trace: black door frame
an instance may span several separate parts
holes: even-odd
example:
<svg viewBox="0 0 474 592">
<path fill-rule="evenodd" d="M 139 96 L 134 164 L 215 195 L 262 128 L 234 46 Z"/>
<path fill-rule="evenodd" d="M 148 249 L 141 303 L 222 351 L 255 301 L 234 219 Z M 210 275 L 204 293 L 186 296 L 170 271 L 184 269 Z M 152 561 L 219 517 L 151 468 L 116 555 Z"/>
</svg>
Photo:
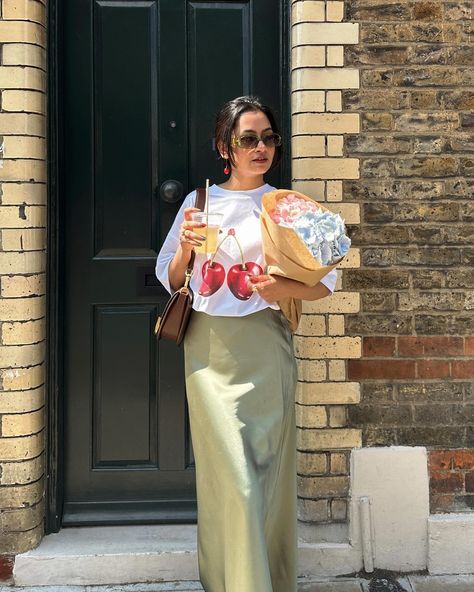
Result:
<svg viewBox="0 0 474 592">
<path fill-rule="evenodd" d="M 46 297 L 47 352 L 46 357 L 46 409 L 47 417 L 46 440 L 46 505 L 45 534 L 57 532 L 61 529 L 62 518 L 64 471 L 64 410 L 63 399 L 64 389 L 62 356 L 64 337 L 63 331 L 64 323 L 62 294 L 63 244 L 63 209 L 62 196 L 64 163 L 63 142 L 63 109 L 61 92 L 63 79 L 62 40 L 62 0 L 49 0 L 47 11 L 48 16 L 47 25 L 48 50 L 47 63 L 47 196 L 48 201 L 47 236 Z M 281 92 L 281 127 L 283 136 L 287 141 L 281 165 L 285 185 L 290 186 L 291 178 L 291 147 L 290 60 L 290 0 L 279 0 L 281 29 L 280 36 Z"/>
</svg>

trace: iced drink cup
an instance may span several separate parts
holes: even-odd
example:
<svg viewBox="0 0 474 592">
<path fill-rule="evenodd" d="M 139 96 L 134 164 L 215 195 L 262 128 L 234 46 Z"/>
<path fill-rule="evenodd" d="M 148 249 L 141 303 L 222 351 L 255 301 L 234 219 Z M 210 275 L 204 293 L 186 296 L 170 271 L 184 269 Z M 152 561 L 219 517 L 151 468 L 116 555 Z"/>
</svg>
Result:
<svg viewBox="0 0 474 592">
<path fill-rule="evenodd" d="M 206 237 L 202 242 L 200 247 L 194 247 L 195 253 L 214 253 L 217 248 L 219 230 L 222 222 L 223 214 L 221 213 L 209 212 L 207 215 L 206 212 L 194 212 L 192 215 L 192 220 L 201 223 L 207 224 L 207 226 L 202 228 L 195 228 L 196 233 Z"/>
</svg>

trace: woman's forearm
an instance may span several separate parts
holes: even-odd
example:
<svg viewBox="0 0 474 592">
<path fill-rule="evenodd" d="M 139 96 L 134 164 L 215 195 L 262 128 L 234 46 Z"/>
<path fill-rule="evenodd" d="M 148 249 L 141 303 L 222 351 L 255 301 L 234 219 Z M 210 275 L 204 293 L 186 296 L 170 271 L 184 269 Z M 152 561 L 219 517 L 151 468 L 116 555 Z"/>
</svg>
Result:
<svg viewBox="0 0 474 592">
<path fill-rule="evenodd" d="M 320 282 L 314 286 L 308 286 L 298 281 L 276 275 L 261 274 L 249 277 L 249 283 L 259 292 L 260 296 L 269 302 L 275 302 L 283 298 L 291 297 L 303 300 L 314 301 L 326 297 L 332 293 L 330 289 Z"/>
<path fill-rule="evenodd" d="M 191 258 L 192 250 L 184 251 L 180 244 L 172 260 L 169 265 L 168 272 L 168 276 L 171 288 L 175 291 L 184 285 L 185 277 L 185 273 Z"/>
<path fill-rule="evenodd" d="M 299 281 L 290 280 L 294 284 L 292 287 L 292 296 L 299 299 L 303 300 L 312 301 L 320 299 L 329 296 L 332 292 L 324 284 L 320 282 L 314 286 L 307 286 Z"/>
</svg>

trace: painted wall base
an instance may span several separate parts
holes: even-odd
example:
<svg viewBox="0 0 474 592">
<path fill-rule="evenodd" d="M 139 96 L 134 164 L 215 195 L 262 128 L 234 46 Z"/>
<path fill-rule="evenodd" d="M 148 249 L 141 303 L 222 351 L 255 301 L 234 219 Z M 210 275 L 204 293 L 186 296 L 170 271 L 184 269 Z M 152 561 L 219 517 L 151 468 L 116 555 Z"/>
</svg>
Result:
<svg viewBox="0 0 474 592">
<path fill-rule="evenodd" d="M 474 573 L 474 514 L 456 514 L 442 514 L 429 516 L 428 525 L 429 545 L 428 564 L 429 574 L 467 574 Z"/>
<path fill-rule="evenodd" d="M 422 447 L 400 447 L 361 448 L 353 451 L 351 457 L 351 544 L 362 550 L 366 571 L 371 571 L 374 567 L 402 572 L 409 572 L 426 569 L 426 565 L 428 538 L 427 531 L 427 522 L 429 515 L 429 486 L 426 448 Z M 368 506 L 364 529 L 361 513 L 361 502 L 365 498 Z"/>
</svg>

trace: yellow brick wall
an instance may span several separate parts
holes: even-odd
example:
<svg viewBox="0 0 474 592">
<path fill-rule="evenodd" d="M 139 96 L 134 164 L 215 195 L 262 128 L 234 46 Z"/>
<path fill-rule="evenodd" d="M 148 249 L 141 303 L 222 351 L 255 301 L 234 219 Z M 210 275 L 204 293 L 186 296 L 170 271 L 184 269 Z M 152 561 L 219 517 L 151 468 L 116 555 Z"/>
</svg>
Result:
<svg viewBox="0 0 474 592">
<path fill-rule="evenodd" d="M 345 315 L 359 312 L 359 294 L 340 291 L 341 274 L 360 266 L 359 251 L 353 248 L 339 270 L 338 291 L 332 296 L 320 301 L 304 303 L 302 320 L 295 341 L 295 350 L 298 361 L 299 381 L 297 394 L 299 519 L 313 522 L 344 522 L 347 517 L 347 499 L 349 484 L 349 450 L 361 446 L 361 430 L 347 428 L 347 406 L 359 403 L 359 384 L 346 381 L 346 360 L 361 356 L 361 338 L 345 335 Z M 292 172 L 293 188 L 306 194 L 342 215 L 348 224 L 359 224 L 359 205 L 345 202 L 342 192 L 342 179 L 359 179 L 359 159 L 344 156 L 344 134 L 358 133 L 360 128 L 359 114 L 342 113 L 342 89 L 359 89 L 359 70 L 344 66 L 344 45 L 358 43 L 358 24 L 344 22 L 344 1 L 296 0 L 291 5 L 291 43 Z"/>
<path fill-rule="evenodd" d="M 37 545 L 43 534 L 44 507 L 45 381 L 46 155 L 46 0 L 1 0 L 0 37 L 3 44 L 0 67 L 0 158 L 0 408 L 0 553 L 19 553 Z M 340 1 L 296 0 L 292 5 L 292 139 L 294 187 L 342 214 L 348 223 L 359 223 L 358 205 L 343 202 L 342 180 L 359 178 L 358 159 L 344 157 L 344 135 L 359 132 L 359 114 L 342 113 L 342 89 L 359 89 L 358 69 L 344 67 L 344 45 L 358 43 L 358 24 L 344 23 L 344 3 Z M 359 401 L 358 384 L 346 382 L 346 359 L 360 356 L 360 340 L 345 334 L 344 315 L 359 310 L 358 294 L 338 291 L 335 295 L 321 302 L 305 303 L 302 321 L 295 341 L 300 379 L 297 393 L 299 508 L 300 519 L 320 522 L 345 520 L 348 485 L 348 450 L 360 445 L 360 430 L 346 428 L 346 407 Z M 348 269 L 359 266 L 359 253 L 354 249 L 341 267 Z"/>
<path fill-rule="evenodd" d="M 44 501 L 45 394 L 44 389 L 45 327 L 46 209 L 46 0 L 1 0 L 0 37 L 2 48 L 0 68 L 0 143 L 2 147 L 0 170 L 0 547 L 0 553 L 19 553 L 35 547 L 43 535 Z"/>
</svg>

